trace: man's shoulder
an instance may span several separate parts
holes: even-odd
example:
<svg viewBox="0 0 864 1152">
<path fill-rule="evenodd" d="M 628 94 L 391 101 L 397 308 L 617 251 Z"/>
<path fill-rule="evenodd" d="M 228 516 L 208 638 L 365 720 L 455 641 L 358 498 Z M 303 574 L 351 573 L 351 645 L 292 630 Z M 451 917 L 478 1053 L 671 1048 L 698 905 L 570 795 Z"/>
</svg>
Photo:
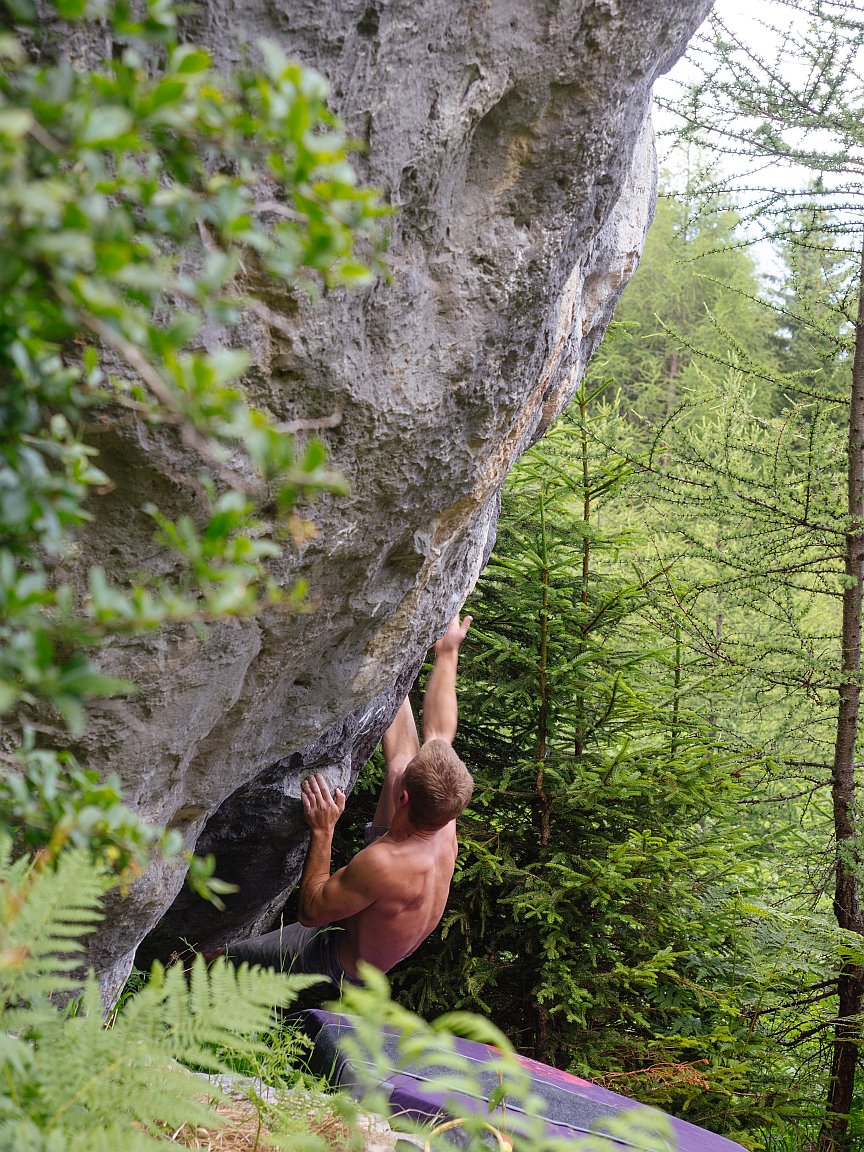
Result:
<svg viewBox="0 0 864 1152">
<path fill-rule="evenodd" d="M 358 851 L 349 863 L 346 870 L 353 884 L 378 898 L 398 889 L 404 870 L 399 868 L 399 854 L 394 843 L 382 838 Z"/>
<path fill-rule="evenodd" d="M 360 869 L 369 870 L 385 866 L 387 861 L 395 854 L 396 845 L 383 834 L 366 845 L 355 854 L 350 863 Z"/>
<path fill-rule="evenodd" d="M 424 845 L 414 843 L 411 838 L 399 839 L 392 839 L 387 835 L 383 835 L 358 851 L 351 861 L 352 867 L 366 876 L 380 872 L 390 878 L 398 885 L 400 870 L 411 866 L 414 859 L 424 854 L 427 849 Z"/>
</svg>

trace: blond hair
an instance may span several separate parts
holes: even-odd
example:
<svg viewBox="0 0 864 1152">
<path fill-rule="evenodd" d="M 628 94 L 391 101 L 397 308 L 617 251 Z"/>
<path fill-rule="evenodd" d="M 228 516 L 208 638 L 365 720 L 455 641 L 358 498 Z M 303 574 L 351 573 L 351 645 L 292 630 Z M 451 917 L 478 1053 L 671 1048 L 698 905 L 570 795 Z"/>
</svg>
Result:
<svg viewBox="0 0 864 1152">
<path fill-rule="evenodd" d="M 418 754 L 407 765 L 401 783 L 409 798 L 409 814 L 412 824 L 419 828 L 437 830 L 456 818 L 468 804 L 473 792 L 473 780 L 467 768 L 445 739 L 433 739 L 425 743 Z"/>
</svg>

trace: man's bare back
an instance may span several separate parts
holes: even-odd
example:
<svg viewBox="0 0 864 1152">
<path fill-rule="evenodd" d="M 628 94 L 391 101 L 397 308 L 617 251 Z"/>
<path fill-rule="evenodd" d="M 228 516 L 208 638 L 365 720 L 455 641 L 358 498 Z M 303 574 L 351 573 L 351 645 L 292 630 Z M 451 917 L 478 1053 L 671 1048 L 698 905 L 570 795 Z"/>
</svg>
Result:
<svg viewBox="0 0 864 1152">
<path fill-rule="evenodd" d="M 455 822 L 426 837 L 415 835 L 400 841 L 394 840 L 389 832 L 359 853 L 350 864 L 357 866 L 373 900 L 367 908 L 340 922 L 345 934 L 339 939 L 339 957 L 344 969 L 352 976 L 357 976 L 357 961 L 362 958 L 383 971 L 387 971 L 417 948 L 435 928 L 443 915 L 456 862 L 457 847 Z"/>
<path fill-rule="evenodd" d="M 355 856 L 347 866 L 330 875 L 330 848 L 334 826 L 344 808 L 345 799 L 339 790 L 332 798 L 322 777 L 313 775 L 302 783 L 304 813 L 311 830 L 311 842 L 301 883 L 299 923 L 314 927 L 337 923 L 346 932 L 339 942 L 339 957 L 345 971 L 356 977 L 358 960 L 365 960 L 386 972 L 414 949 L 435 929 L 443 914 L 455 866 L 457 847 L 455 819 L 436 829 L 424 827 L 413 811 L 403 785 L 407 767 L 420 758 L 421 749 L 410 703 L 406 700 L 383 740 L 386 774 L 373 823 L 387 832 Z M 423 719 L 424 749 L 436 743 L 450 746 L 456 733 L 457 709 L 455 686 L 459 648 L 471 624 L 471 616 L 460 622 L 458 615 L 435 646 L 435 662 L 425 693 Z"/>
</svg>

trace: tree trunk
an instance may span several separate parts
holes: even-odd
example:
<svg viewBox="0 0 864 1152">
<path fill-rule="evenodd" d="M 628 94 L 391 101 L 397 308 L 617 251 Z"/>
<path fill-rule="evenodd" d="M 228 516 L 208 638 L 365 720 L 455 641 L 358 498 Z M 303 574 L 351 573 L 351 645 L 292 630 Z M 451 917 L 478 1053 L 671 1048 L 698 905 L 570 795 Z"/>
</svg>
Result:
<svg viewBox="0 0 864 1152">
<path fill-rule="evenodd" d="M 864 245 L 863 241 L 847 445 L 848 459 L 847 531 L 845 541 L 845 574 L 849 578 L 843 590 L 842 663 L 836 740 L 832 774 L 832 793 L 836 846 L 835 915 L 841 928 L 864 934 L 858 873 L 861 858 L 856 843 L 855 810 L 855 760 L 861 687 L 860 683 L 862 612 L 862 589 L 864 585 Z M 864 993 L 864 971 L 859 964 L 846 964 L 838 979 L 838 1016 L 834 1033 L 831 1074 L 825 1116 L 819 1136 L 819 1152 L 845 1152 L 849 1147 L 848 1126 L 854 1091 L 856 1065 L 862 1036 L 860 1018 Z"/>
<path fill-rule="evenodd" d="M 667 378 L 666 406 L 665 415 L 668 418 L 671 414 L 675 406 L 677 398 L 677 377 L 679 373 L 679 356 L 677 351 L 673 350 L 670 354 Z"/>
<path fill-rule="evenodd" d="M 584 529 L 582 539 L 582 563 L 580 600 L 582 607 L 580 627 L 581 634 L 577 654 L 581 656 L 585 652 L 586 642 L 588 591 L 588 584 L 590 571 L 591 546 L 588 530 L 591 514 L 591 494 L 589 464 L 589 450 L 586 421 L 587 417 L 586 391 L 584 383 L 578 394 L 580 413 L 581 462 L 583 502 L 582 517 Z M 577 759 L 582 756 L 585 748 L 585 738 L 586 724 L 584 696 L 580 694 L 576 701 L 576 727 L 574 745 L 574 754 Z"/>
<path fill-rule="evenodd" d="M 547 751 L 549 715 L 548 654 L 549 593 L 549 564 L 545 515 L 545 491 L 541 488 L 539 504 L 541 575 L 541 602 L 539 618 L 538 683 L 539 700 L 537 720 L 537 738 L 534 810 L 534 821 L 539 847 L 538 858 L 543 860 L 549 848 L 551 801 L 545 789 L 544 770 Z M 541 932 L 535 926 L 533 933 L 537 946 L 537 971 L 533 984 L 532 992 L 534 1027 L 534 1056 L 540 1060 L 548 1060 L 551 1029 L 549 1011 L 537 996 L 537 988 L 542 983 L 543 953 Z"/>
<path fill-rule="evenodd" d="M 541 597 L 538 672 L 538 689 L 539 693 L 535 791 L 535 807 L 540 847 L 544 849 L 548 848 L 550 837 L 550 820 L 551 802 L 544 787 L 544 767 L 547 754 L 548 724 L 548 630 L 549 574 L 545 516 L 545 496 L 541 490 L 539 507 L 540 517 L 540 552 L 543 566 L 541 573 L 542 592 Z"/>
</svg>

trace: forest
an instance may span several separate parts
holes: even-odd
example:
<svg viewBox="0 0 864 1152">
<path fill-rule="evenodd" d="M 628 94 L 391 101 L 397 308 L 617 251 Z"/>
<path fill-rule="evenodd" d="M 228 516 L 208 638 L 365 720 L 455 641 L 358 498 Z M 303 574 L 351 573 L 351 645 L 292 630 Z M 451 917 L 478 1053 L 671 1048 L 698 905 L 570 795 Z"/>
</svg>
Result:
<svg viewBox="0 0 864 1152">
<path fill-rule="evenodd" d="M 525 1051 L 761 1148 L 815 1147 L 837 1045 L 856 1044 L 858 1001 L 846 1012 L 838 1005 L 838 979 L 859 979 L 857 839 L 839 833 L 855 814 L 855 764 L 839 762 L 842 685 L 858 683 L 844 672 L 844 593 L 849 587 L 843 547 L 850 529 L 846 441 L 859 273 L 819 208 L 796 210 L 788 245 L 777 247 L 779 274 L 768 282 L 739 241 L 743 222 L 736 211 L 667 194 L 661 198 L 642 264 L 623 298 L 613 327 L 568 413 L 514 469 L 505 498 L 496 551 L 467 606 L 475 616 L 461 670 L 459 745 L 478 777 L 479 795 L 466 815 L 458 878 L 440 933 L 396 979 L 396 988 L 422 1015 L 439 1009 L 460 989 L 459 1005 L 484 1010 Z M 851 1095 L 851 1139 L 861 1139 L 854 1117 L 860 1105 Z M 845 905 L 840 881 L 855 894 Z"/>
<path fill-rule="evenodd" d="M 677 92 L 662 95 L 673 141 L 641 262 L 567 411 L 512 469 L 503 497 L 495 549 L 464 609 L 475 617 L 460 663 L 458 748 L 476 779 L 474 799 L 460 824 L 460 856 L 447 910 L 437 932 L 392 974 L 393 1001 L 377 986 L 360 1012 L 395 1012 L 407 1032 L 444 1013 L 481 1013 L 519 1051 L 725 1135 L 756 1152 L 851 1152 L 864 1146 L 864 866 L 858 753 L 864 565 L 864 73 L 864 18 L 842 0 L 774 0 L 767 4 L 770 55 L 717 14 L 693 43 Z M 160 1064 L 178 1053 L 193 1067 L 222 1071 L 229 1049 L 257 1068 L 272 1004 L 287 995 L 274 976 L 198 972 L 188 990 L 179 973 L 157 971 L 141 993 L 128 992 L 128 1045 L 154 1044 L 135 1081 L 118 1078 L 114 1093 L 137 1093 L 135 1138 L 114 1125 L 116 1096 L 86 1104 L 87 1059 L 115 1059 L 109 1039 L 92 982 L 64 1016 L 48 999 L 68 995 L 72 959 L 107 887 L 129 884 L 156 854 L 177 855 L 177 836 L 140 823 L 112 780 L 101 781 L 63 747 L 47 748 L 36 718 L 46 704 L 77 739 L 85 729 L 87 701 L 127 691 L 91 659 L 107 635 L 248 614 L 281 597 L 292 611 L 304 593 L 267 582 L 267 560 L 304 535 L 304 499 L 344 490 L 315 440 L 300 453 L 233 386 L 246 367 L 242 354 L 186 352 L 196 330 L 213 311 L 229 327 L 239 318 L 229 287 L 244 259 L 268 282 L 319 280 L 328 288 L 366 284 L 383 264 L 378 195 L 346 176 L 348 147 L 317 86 L 274 50 L 261 77 L 249 73 L 219 91 L 204 54 L 178 43 L 172 14 L 156 2 L 140 24 L 121 4 L 110 17 L 131 42 L 167 44 L 167 75 L 141 89 L 134 54 L 91 91 L 81 77 L 36 71 L 11 33 L 0 35 L 1 224 L 9 242 L 0 258 L 4 451 L 0 487 L 0 710 L 22 737 L 2 744 L 0 932 L 0 1134 L 18 1150 L 152 1148 L 164 1126 L 204 1118 L 192 1087 L 177 1088 Z M 212 465 L 211 518 L 197 526 L 152 515 L 161 542 L 183 558 L 183 577 L 120 590 L 92 567 L 86 609 L 55 563 L 85 519 L 87 491 L 107 482 L 78 428 L 111 390 L 108 403 L 182 429 Z M 278 543 L 264 539 L 250 493 L 226 480 L 225 460 L 243 444 L 290 525 Z M 293 205 L 276 229 L 256 218 L 241 180 L 258 164 Z M 337 841 L 344 858 L 357 848 L 381 778 L 373 769 L 362 775 Z M 74 1136 L 50 1087 L 59 1067 L 77 1062 L 89 1122 Z M 152 320 L 164 302 L 150 262 L 181 285 L 187 311 L 173 323 Z M 154 168 L 122 161 L 131 144 L 167 167 L 181 191 L 160 200 Z M 203 898 L 219 902 L 218 862 L 190 857 L 191 881 Z M 192 272 L 171 254 L 198 241 L 199 204 L 215 237 Z M 52 140 L 68 132 L 79 159 L 65 188 Z M 142 380 L 107 379 L 97 346 Z M 215 179 L 206 166 L 220 147 L 225 172 Z M 48 173 L 51 196 L 26 198 Z M 62 220 L 65 260 L 57 260 L 56 221 Z M 59 14 L 77 18 L 87 6 L 66 2 Z M 57 349 L 88 344 L 75 362 Z"/>
</svg>

